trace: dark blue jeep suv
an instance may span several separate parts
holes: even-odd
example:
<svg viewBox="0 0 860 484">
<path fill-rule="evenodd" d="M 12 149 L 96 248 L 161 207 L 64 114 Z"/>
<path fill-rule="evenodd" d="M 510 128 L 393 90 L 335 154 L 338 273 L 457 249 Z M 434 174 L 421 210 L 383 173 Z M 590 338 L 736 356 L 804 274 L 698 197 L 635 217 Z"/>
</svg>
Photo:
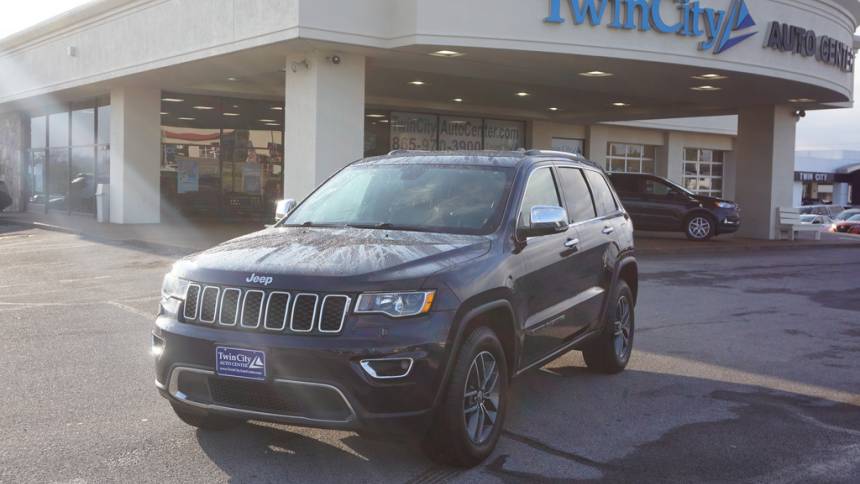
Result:
<svg viewBox="0 0 860 484">
<path fill-rule="evenodd" d="M 510 379 L 573 350 L 581 350 L 590 369 L 613 374 L 625 369 L 632 352 L 638 273 L 630 219 L 602 170 L 577 155 L 535 151 L 530 152 L 398 152 L 353 163 L 330 178 L 274 226 L 178 261 L 163 282 L 161 306 L 153 334 L 153 352 L 156 356 L 156 385 L 185 423 L 202 428 L 224 429 L 250 419 L 379 434 L 404 433 L 420 438 L 432 459 L 456 465 L 473 466 L 488 456 L 498 441 L 508 405 Z"/>
</svg>

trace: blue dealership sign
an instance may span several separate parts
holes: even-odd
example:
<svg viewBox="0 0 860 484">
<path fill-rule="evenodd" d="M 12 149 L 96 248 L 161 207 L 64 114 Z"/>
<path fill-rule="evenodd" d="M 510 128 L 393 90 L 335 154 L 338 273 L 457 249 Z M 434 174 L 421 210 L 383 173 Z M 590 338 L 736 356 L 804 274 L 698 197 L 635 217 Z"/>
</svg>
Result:
<svg viewBox="0 0 860 484">
<path fill-rule="evenodd" d="M 549 15 L 543 20 L 547 23 L 560 24 L 565 22 L 564 10 L 568 10 L 574 25 L 581 25 L 587 21 L 593 26 L 600 26 L 608 19 L 608 28 L 627 30 L 651 31 L 695 38 L 705 38 L 698 43 L 699 50 L 711 50 L 715 54 L 720 54 L 757 33 L 749 30 L 757 24 L 751 15 L 745 0 L 733 0 L 728 9 L 724 10 L 703 7 L 699 0 L 673 0 L 678 13 L 675 21 L 666 19 L 661 9 L 662 0 L 549 0 Z M 568 9 L 563 9 L 563 5 L 567 5 Z"/>
<path fill-rule="evenodd" d="M 216 373 L 220 376 L 224 376 L 255 380 L 266 380 L 266 372 L 265 353 L 262 351 L 225 347 L 219 347 L 216 347 Z"/>
</svg>

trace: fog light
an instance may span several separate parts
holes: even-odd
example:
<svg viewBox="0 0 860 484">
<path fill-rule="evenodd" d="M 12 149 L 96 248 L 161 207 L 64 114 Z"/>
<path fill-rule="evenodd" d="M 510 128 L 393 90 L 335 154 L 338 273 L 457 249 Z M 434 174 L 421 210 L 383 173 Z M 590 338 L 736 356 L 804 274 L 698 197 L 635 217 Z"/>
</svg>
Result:
<svg viewBox="0 0 860 484">
<path fill-rule="evenodd" d="M 161 338 L 153 334 L 152 337 L 151 354 L 156 357 L 160 357 L 164 351 L 165 341 Z"/>
<path fill-rule="evenodd" d="M 376 379 L 393 379 L 406 377 L 411 371 L 414 361 L 412 358 L 390 358 L 388 359 L 369 359 L 361 361 L 361 366 L 367 374 Z"/>
</svg>

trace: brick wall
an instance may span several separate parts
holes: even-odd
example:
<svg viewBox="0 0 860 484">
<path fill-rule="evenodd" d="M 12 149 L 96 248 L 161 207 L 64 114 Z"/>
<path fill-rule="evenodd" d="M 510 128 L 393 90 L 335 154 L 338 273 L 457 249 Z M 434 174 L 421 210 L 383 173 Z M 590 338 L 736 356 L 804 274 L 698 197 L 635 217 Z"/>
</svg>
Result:
<svg viewBox="0 0 860 484">
<path fill-rule="evenodd" d="M 13 205 L 6 211 L 20 211 L 22 201 L 23 178 L 24 118 L 20 113 L 5 113 L 0 115 L 0 179 L 6 183 L 13 200 Z"/>
</svg>

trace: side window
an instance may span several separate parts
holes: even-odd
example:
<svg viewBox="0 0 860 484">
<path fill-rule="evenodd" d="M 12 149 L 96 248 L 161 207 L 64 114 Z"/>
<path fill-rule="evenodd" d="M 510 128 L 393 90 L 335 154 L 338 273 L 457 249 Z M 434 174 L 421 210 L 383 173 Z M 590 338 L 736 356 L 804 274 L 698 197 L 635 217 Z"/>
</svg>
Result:
<svg viewBox="0 0 860 484">
<path fill-rule="evenodd" d="M 563 167 L 559 169 L 560 184 L 561 184 L 567 206 L 569 220 L 571 223 L 585 221 L 596 217 L 596 213 L 592 197 L 584 176 L 582 170 L 574 168 L 567 168 Z"/>
<path fill-rule="evenodd" d="M 610 175 L 610 179 L 617 192 L 621 195 L 632 195 L 630 196 L 638 195 L 640 190 L 639 184 L 640 178 L 635 176 L 616 174 Z"/>
<path fill-rule="evenodd" d="M 530 175 L 524 195 L 518 225 L 521 228 L 529 227 L 531 208 L 535 206 L 562 206 L 551 169 L 547 168 L 542 168 L 535 171 Z"/>
<path fill-rule="evenodd" d="M 616 211 L 618 207 L 612 194 L 607 181 L 600 173 L 589 170 L 584 173 L 586 173 L 586 177 L 591 188 L 598 217 L 602 217 Z"/>
<path fill-rule="evenodd" d="M 659 196 L 668 196 L 673 190 L 669 185 L 661 182 L 651 178 L 645 179 L 645 193 L 647 194 Z"/>
</svg>

